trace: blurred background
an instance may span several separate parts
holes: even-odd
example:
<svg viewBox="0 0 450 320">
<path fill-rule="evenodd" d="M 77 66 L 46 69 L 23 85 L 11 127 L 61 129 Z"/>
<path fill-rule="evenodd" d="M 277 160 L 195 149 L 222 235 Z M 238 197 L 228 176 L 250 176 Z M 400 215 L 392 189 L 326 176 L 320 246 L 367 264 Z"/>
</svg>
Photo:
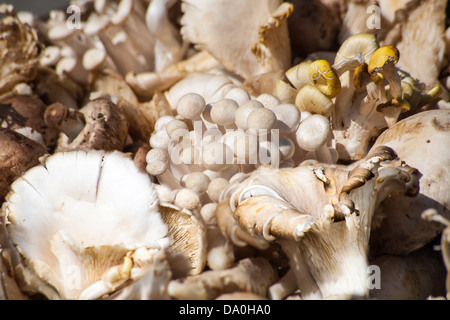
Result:
<svg viewBox="0 0 450 320">
<path fill-rule="evenodd" d="M 1 3 L 6 3 L 14 5 L 16 11 L 29 11 L 34 13 L 38 16 L 45 16 L 50 10 L 55 9 L 64 9 L 70 4 L 70 0 L 40 0 L 36 1 L 30 0 L 2 0 Z"/>
</svg>

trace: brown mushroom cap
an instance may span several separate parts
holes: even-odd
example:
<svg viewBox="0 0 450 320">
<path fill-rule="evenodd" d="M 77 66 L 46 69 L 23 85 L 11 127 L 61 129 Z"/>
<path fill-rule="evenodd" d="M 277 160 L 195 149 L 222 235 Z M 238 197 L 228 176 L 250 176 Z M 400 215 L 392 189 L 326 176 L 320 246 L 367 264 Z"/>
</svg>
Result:
<svg viewBox="0 0 450 320">
<path fill-rule="evenodd" d="M 11 129 L 17 129 L 23 127 L 28 127 L 36 131 L 41 134 L 47 147 L 53 146 L 56 142 L 58 134 L 58 129 L 46 125 L 44 119 L 44 115 L 46 107 L 45 103 L 37 96 L 28 96 L 15 95 L 6 97 L 0 101 L 0 104 L 6 105 L 0 109 L 0 119 L 4 116 L 8 116 L 9 112 L 14 123 L 8 127 Z M 17 115 L 16 119 L 14 119 L 13 114 Z"/>
<path fill-rule="evenodd" d="M 117 150 L 122 151 L 125 146 L 128 130 L 128 125 L 124 113 L 117 105 L 106 99 L 101 98 L 89 102 L 82 108 L 79 111 L 84 114 L 86 125 L 74 140 L 70 142 L 66 135 L 62 134 L 58 140 L 57 151 L 64 151 L 84 149 L 104 150 L 107 151 Z"/>
<path fill-rule="evenodd" d="M 47 153 L 47 151 L 44 146 L 10 129 L 0 128 L 0 202 L 2 202 L 9 191 L 12 182 L 30 168 L 39 164 L 39 158 Z"/>
</svg>

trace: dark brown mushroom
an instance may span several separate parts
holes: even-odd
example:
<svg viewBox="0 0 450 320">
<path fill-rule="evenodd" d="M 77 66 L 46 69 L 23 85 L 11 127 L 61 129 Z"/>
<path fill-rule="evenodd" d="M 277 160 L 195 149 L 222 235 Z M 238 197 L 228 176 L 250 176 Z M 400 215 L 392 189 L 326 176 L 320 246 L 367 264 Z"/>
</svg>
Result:
<svg viewBox="0 0 450 320">
<path fill-rule="evenodd" d="M 40 143 L 36 142 L 13 130 L 6 128 L 0 128 L 0 203 L 3 202 L 5 196 L 10 190 L 10 186 L 13 181 L 19 177 L 30 168 L 39 164 L 39 158 L 46 154 L 47 150 Z"/>
</svg>

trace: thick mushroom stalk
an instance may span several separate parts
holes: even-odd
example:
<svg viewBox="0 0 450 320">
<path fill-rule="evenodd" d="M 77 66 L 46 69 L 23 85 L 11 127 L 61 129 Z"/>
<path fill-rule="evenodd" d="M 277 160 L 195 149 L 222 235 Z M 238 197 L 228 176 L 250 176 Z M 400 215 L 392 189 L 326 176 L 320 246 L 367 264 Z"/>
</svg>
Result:
<svg viewBox="0 0 450 320">
<path fill-rule="evenodd" d="M 378 201 L 389 194 L 385 189 L 397 185 L 404 186 L 411 180 L 410 171 L 402 167 L 388 164 L 397 156 L 388 148 L 379 148 L 360 161 L 356 167 L 333 166 L 317 163 L 306 163 L 295 168 L 273 170 L 269 168 L 261 168 L 255 172 L 235 189 L 230 198 L 230 207 L 234 209 L 233 216 L 240 227 L 254 237 L 272 241 L 289 241 L 296 244 L 300 251 L 293 250 L 285 243 L 284 247 L 291 261 L 303 261 L 308 268 L 298 268 L 297 280 L 303 296 L 311 298 L 347 298 L 356 296 L 368 297 L 368 259 L 369 239 L 372 216 Z M 299 265 L 290 265 L 294 270 Z"/>
<path fill-rule="evenodd" d="M 131 159 L 117 151 L 109 153 L 93 150 L 59 153 L 47 157 L 42 164 L 31 169 L 13 183 L 2 209 L 2 247 L 11 252 L 16 277 L 18 281 L 29 294 L 39 293 L 51 299 L 78 299 L 83 297 L 83 291 L 104 277 L 109 277 L 111 283 L 116 284 L 120 279 L 124 280 L 133 274 L 127 256 L 137 250 L 164 250 L 169 246 L 168 228 L 161 218 L 157 196 L 148 175 L 140 171 Z M 110 275 L 108 270 L 122 263 L 121 272 Z M 105 294 L 116 290 L 118 286 L 111 286 Z"/>
</svg>

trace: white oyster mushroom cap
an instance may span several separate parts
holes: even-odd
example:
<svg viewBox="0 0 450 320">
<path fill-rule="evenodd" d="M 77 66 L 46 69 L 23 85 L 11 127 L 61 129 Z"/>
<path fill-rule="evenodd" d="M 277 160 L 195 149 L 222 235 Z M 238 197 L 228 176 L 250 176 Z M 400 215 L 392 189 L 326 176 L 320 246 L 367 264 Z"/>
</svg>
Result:
<svg viewBox="0 0 450 320">
<path fill-rule="evenodd" d="M 330 124 L 328 118 L 321 115 L 311 115 L 311 116 L 302 121 L 299 126 L 296 133 L 297 142 L 300 147 L 301 148 L 307 151 L 313 151 L 318 149 L 326 143 L 329 136 L 331 132 Z"/>
<path fill-rule="evenodd" d="M 19 248 L 24 259 L 23 263 L 39 277 L 43 273 L 48 274 L 42 281 L 55 288 L 59 296 L 64 299 L 78 299 L 83 290 L 102 278 L 104 272 L 113 266 L 122 263 L 127 252 L 139 248 L 158 249 L 167 248 L 169 244 L 168 230 L 159 213 L 159 204 L 156 192 L 147 174 L 141 172 L 130 158 L 117 151 L 109 153 L 98 151 L 76 151 L 72 152 L 57 153 L 48 157 L 43 164 L 32 168 L 12 184 L 10 193 L 3 207 L 3 215 L 6 220 L 11 243 Z M 78 275 L 77 286 L 73 286 L 73 271 Z"/>
</svg>

